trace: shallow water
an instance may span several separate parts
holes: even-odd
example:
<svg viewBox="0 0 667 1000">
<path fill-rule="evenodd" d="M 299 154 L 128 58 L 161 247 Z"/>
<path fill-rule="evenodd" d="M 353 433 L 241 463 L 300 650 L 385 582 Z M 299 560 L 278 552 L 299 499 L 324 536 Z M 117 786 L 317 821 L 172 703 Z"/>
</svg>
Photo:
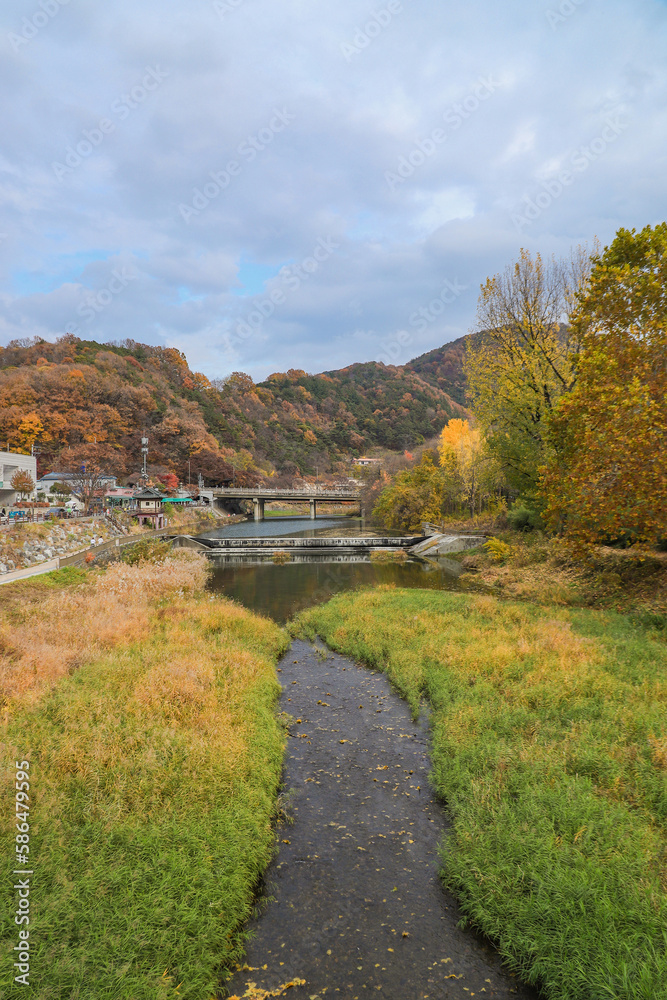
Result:
<svg viewBox="0 0 667 1000">
<path fill-rule="evenodd" d="M 278 667 L 283 691 L 280 707 L 292 717 L 283 779 L 288 798 L 284 808 L 292 821 L 277 828 L 278 855 L 267 872 L 261 917 L 251 923 L 246 962 L 250 970 L 236 974 L 227 985 L 232 996 L 245 996 L 249 982 L 271 992 L 296 979 L 306 981 L 286 991 L 293 1000 L 328 1000 L 333 996 L 353 1000 L 379 995 L 387 1000 L 414 1000 L 476 996 L 494 998 L 535 997 L 502 969 L 496 952 L 477 936 L 456 926 L 461 916 L 454 899 L 441 889 L 438 846 L 446 827 L 445 816 L 429 785 L 428 720 L 412 721 L 407 704 L 392 691 L 385 676 L 361 667 L 343 657 L 296 640 Z"/>
</svg>

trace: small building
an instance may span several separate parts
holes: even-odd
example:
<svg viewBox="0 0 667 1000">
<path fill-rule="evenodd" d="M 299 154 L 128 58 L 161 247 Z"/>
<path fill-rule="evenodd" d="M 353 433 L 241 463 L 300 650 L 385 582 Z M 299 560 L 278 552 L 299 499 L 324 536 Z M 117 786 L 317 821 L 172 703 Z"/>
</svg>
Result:
<svg viewBox="0 0 667 1000">
<path fill-rule="evenodd" d="M 162 494 L 158 491 L 150 487 L 146 487 L 133 493 L 133 499 L 136 503 L 136 509 L 134 515 L 138 520 L 140 524 L 149 524 L 155 529 L 164 528 L 166 523 L 163 504 L 164 499 Z"/>
<path fill-rule="evenodd" d="M 109 489 L 105 491 L 105 506 L 112 509 L 133 510 L 137 507 L 137 502 L 135 499 L 135 491 L 131 488 L 117 488 L 115 489 Z"/>
<path fill-rule="evenodd" d="M 52 487 L 57 484 L 69 484 L 77 479 L 76 475 L 70 472 L 51 472 L 42 476 L 37 483 L 37 490 L 45 493 L 49 493 Z M 117 483 L 117 477 L 112 474 L 101 474 L 98 480 L 100 487 L 105 490 L 111 490 L 115 488 Z"/>
<path fill-rule="evenodd" d="M 364 456 L 353 460 L 354 464 L 365 467 L 377 464 L 381 464 L 381 459 L 377 458 L 372 458 Z"/>
<path fill-rule="evenodd" d="M 16 492 L 11 485 L 11 479 L 17 471 L 25 471 L 31 475 L 33 482 L 37 480 L 37 459 L 32 456 L 8 452 L 0 452 L 0 508 L 13 506 L 19 499 Z M 36 497 L 34 491 L 31 498 Z"/>
</svg>

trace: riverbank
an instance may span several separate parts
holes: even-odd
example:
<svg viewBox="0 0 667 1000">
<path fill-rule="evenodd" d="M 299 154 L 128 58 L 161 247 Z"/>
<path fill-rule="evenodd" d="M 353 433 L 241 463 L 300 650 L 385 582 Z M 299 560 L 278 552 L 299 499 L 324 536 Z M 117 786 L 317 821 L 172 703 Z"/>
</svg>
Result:
<svg viewBox="0 0 667 1000">
<path fill-rule="evenodd" d="M 491 543 L 468 553 L 451 556 L 461 563 L 465 579 L 475 579 L 508 598 L 527 600 L 538 604 L 610 610 L 636 615 L 653 624 L 667 625 L 667 552 L 626 550 L 603 547 L 596 548 L 587 559 L 573 557 L 557 538 L 548 538 L 540 532 L 496 531 Z"/>
<path fill-rule="evenodd" d="M 47 576 L 4 587 L 0 639 L 4 743 L 9 747 L 5 760 L 30 762 L 30 893 L 30 987 L 33 995 L 76 995 L 82 1000 L 108 996 L 198 1000 L 219 991 L 221 967 L 242 956 L 242 927 L 250 912 L 257 883 L 273 852 L 272 820 L 280 777 L 284 738 L 274 708 L 278 690 L 274 664 L 288 642 L 277 625 L 203 592 L 208 566 L 202 556 L 184 552 L 131 566 L 118 562 L 105 571 L 61 570 L 57 584 Z M 18 939 L 14 916 L 19 901 L 9 878 L 3 887 L 1 990 L 9 996 L 14 988 L 11 956 Z M 8 859 L 17 832 L 5 809 L 1 825 Z M 13 770 L 5 763 L 5 779 L 13 785 Z"/>
<path fill-rule="evenodd" d="M 541 985 L 550 1000 L 588 1000 L 610 996 L 624 1000 L 650 1000 L 663 995 L 667 969 L 663 938 L 667 909 L 664 861 L 667 849 L 667 817 L 664 788 L 667 736 L 665 720 L 667 648 L 659 632 L 639 627 L 634 620 L 618 614 L 541 608 L 478 596 L 383 589 L 338 595 L 327 604 L 301 613 L 291 631 L 306 638 L 321 637 L 332 649 L 385 672 L 416 713 L 423 697 L 432 705 L 434 785 L 450 812 L 451 831 L 443 846 L 443 881 L 456 894 L 468 922 L 494 940 L 509 966 L 527 982 Z"/>
<path fill-rule="evenodd" d="M 43 522 L 35 524 L 26 522 L 13 526 L 11 530 L 0 533 L 0 578 L 21 570 L 39 566 L 78 551 L 85 550 L 113 539 L 122 534 L 102 516 L 74 521 Z"/>
</svg>

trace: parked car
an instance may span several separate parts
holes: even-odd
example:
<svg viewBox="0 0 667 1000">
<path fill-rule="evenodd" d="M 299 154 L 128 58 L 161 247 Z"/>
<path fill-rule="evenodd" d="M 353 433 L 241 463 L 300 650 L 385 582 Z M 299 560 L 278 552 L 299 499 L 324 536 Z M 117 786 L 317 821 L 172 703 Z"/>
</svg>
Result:
<svg viewBox="0 0 667 1000">
<path fill-rule="evenodd" d="M 68 518 L 71 516 L 71 512 L 67 508 L 61 507 L 51 507 L 48 513 L 48 516 L 53 516 L 61 518 Z"/>
</svg>

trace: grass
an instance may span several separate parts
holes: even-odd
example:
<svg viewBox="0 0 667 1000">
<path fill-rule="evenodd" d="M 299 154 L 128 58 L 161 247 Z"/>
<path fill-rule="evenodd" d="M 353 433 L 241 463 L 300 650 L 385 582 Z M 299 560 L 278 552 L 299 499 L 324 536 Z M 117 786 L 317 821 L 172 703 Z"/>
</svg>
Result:
<svg viewBox="0 0 667 1000">
<path fill-rule="evenodd" d="M 404 563 L 408 561 L 408 552 L 404 549 L 390 550 L 376 549 L 372 549 L 370 553 L 370 561 L 373 563 Z"/>
<path fill-rule="evenodd" d="M 484 596 L 380 588 L 337 596 L 327 604 L 302 612 L 291 628 L 296 634 L 322 637 L 330 647 L 385 672 L 416 713 L 423 697 L 433 706 L 433 780 L 451 815 L 452 827 L 442 852 L 444 882 L 458 897 L 467 921 L 492 938 L 512 970 L 552 1000 L 655 1000 L 667 997 L 667 674 L 667 647 L 662 633 L 615 613 L 537 607 Z"/>
<path fill-rule="evenodd" d="M 0 588 L 0 614 L 10 613 L 11 609 L 23 607 L 40 601 L 54 592 L 72 586 L 77 586 L 85 582 L 90 578 L 88 570 L 72 567 L 65 567 L 59 570 L 33 577 L 4 584 Z"/>
<path fill-rule="evenodd" d="M 166 560 L 132 566 L 117 564 L 105 573 L 91 574 L 86 585 L 49 595 L 37 605 L 15 608 L 22 640 L 4 654 L 6 716 L 3 731 L 7 762 L 30 759 L 32 894 L 30 995 L 45 1000 L 56 998 L 139 1000 L 202 1000 L 220 992 L 223 970 L 242 956 L 242 925 L 251 912 L 254 890 L 273 850 L 272 820 L 280 777 L 284 740 L 274 709 L 278 691 L 274 665 L 288 638 L 273 622 L 201 592 L 207 562 L 195 553 L 178 553 Z M 3 881 L 1 995 L 13 995 L 11 955 L 17 940 L 13 878 Z M 2 823 L 6 842 L 15 836 L 6 801 Z M 14 666 L 32 661 L 34 677 L 27 682 Z M 5 764 L 6 788 L 13 785 L 13 771 Z M 57 670 L 58 651 L 67 661 Z"/>
</svg>

